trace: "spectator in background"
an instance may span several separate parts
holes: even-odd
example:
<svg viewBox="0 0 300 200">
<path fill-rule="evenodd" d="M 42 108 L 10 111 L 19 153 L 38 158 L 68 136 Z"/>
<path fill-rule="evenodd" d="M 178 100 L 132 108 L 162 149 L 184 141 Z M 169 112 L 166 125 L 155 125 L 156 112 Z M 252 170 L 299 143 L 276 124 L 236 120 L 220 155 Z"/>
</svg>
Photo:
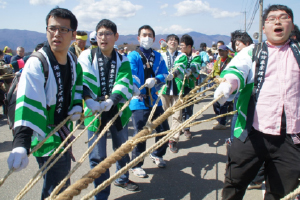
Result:
<svg viewBox="0 0 300 200">
<path fill-rule="evenodd" d="M 228 48 L 226 45 L 222 45 L 218 47 L 219 57 L 217 61 L 215 62 L 213 72 L 213 77 L 219 77 L 221 72 L 223 71 L 232 58 L 228 56 Z M 224 105 L 220 105 L 220 104 L 221 103 L 217 102 L 213 104 L 213 107 L 216 115 L 219 115 L 227 113 L 228 109 L 228 107 L 231 102 L 225 102 Z M 226 128 L 226 116 L 217 119 L 217 122 L 213 128 L 215 130 L 225 130 Z"/>
<path fill-rule="evenodd" d="M 207 76 L 206 73 L 207 75 L 207 68 L 206 66 L 209 62 L 209 56 L 207 52 L 206 51 L 207 46 L 206 43 L 201 43 L 200 45 L 199 56 L 200 56 L 202 61 L 200 75 L 199 73 L 198 85 L 204 81 Z M 206 87 L 201 87 L 200 91 L 206 90 L 205 89 Z M 204 96 L 206 94 L 204 93 L 200 96 Z"/>
<path fill-rule="evenodd" d="M 120 54 L 124 56 L 128 56 L 127 55 L 124 51 L 124 47 L 120 47 L 118 51 L 119 53 Z"/>
<path fill-rule="evenodd" d="M 219 48 L 221 45 L 225 45 L 224 41 L 218 41 L 217 44 L 217 50 L 219 50 Z M 217 56 L 215 60 L 218 60 L 219 56 L 218 52 L 217 55 Z"/>
<path fill-rule="evenodd" d="M 166 52 L 162 53 L 162 57 L 163 57 L 167 66 L 169 74 L 166 78 L 167 85 L 162 93 L 162 100 L 163 108 L 166 112 L 167 109 L 175 104 L 179 98 L 179 94 L 182 88 L 182 84 L 184 68 L 181 57 L 181 53 L 178 52 L 179 38 L 176 34 L 169 34 L 166 39 L 166 43 L 168 47 Z M 182 117 L 182 111 L 180 110 L 174 113 L 171 117 L 171 129 L 174 130 L 180 125 Z M 178 149 L 177 145 L 180 137 L 180 132 L 178 132 L 170 138 L 169 145 L 169 150 L 173 153 L 177 153 Z"/>
<path fill-rule="evenodd" d="M 118 45 L 114 45 L 114 48 L 117 53 L 118 51 Z"/>
<path fill-rule="evenodd" d="M 72 43 L 69 49 L 69 51 L 70 51 L 78 57 L 79 57 L 79 56 L 83 50 L 87 49 L 86 44 L 87 38 L 88 40 L 87 32 L 83 31 L 77 31 L 76 34 L 76 38 L 75 42 Z"/>
<path fill-rule="evenodd" d="M 16 61 L 11 62 L 10 64 L 11 66 L 14 70 L 14 72 L 17 72 L 21 70 L 25 65 L 25 64 L 30 56 L 29 54 L 28 56 L 24 56 L 23 58 Z M 44 46 L 44 43 L 41 43 L 39 44 L 35 47 L 34 52 L 36 52 Z"/>
<path fill-rule="evenodd" d="M 25 53 L 25 51 L 23 47 L 19 46 L 18 48 L 17 46 L 17 55 L 12 57 L 10 62 L 16 61 L 23 58 Z"/>
<path fill-rule="evenodd" d="M 90 42 L 91 46 L 88 48 L 93 49 L 98 47 L 97 40 L 97 36 L 96 31 L 92 31 L 94 32 L 91 32 L 89 36 L 90 38 Z"/>
<path fill-rule="evenodd" d="M 10 61 L 12 57 L 12 52 L 11 48 L 10 48 L 7 46 L 5 46 L 3 51 L 4 55 L 4 60 L 6 64 L 10 64 Z"/>
<path fill-rule="evenodd" d="M 296 25 L 294 25 L 294 30 L 291 32 L 290 37 L 290 38 L 295 40 L 299 42 L 300 42 L 300 34 L 299 27 Z"/>
<path fill-rule="evenodd" d="M 233 51 L 238 52 L 239 52 L 244 48 L 250 45 L 251 44 L 253 44 L 253 40 L 251 38 L 248 34 L 247 32 L 243 32 L 239 30 L 237 30 L 231 33 L 231 43 Z"/>
<path fill-rule="evenodd" d="M 247 32 L 243 32 L 239 30 L 237 30 L 231 33 L 231 43 L 233 51 L 234 51 L 237 53 L 239 52 L 244 48 L 254 43 L 253 42 L 253 41 Z M 237 113 L 233 116 L 231 124 L 231 136 L 230 140 L 227 140 L 229 145 L 233 140 L 234 136 L 233 135 L 234 131 L 234 127 L 237 119 L 238 114 Z M 239 95 L 239 92 L 238 92 L 234 99 L 233 106 L 233 110 L 236 110 L 236 103 L 238 99 Z"/>
</svg>

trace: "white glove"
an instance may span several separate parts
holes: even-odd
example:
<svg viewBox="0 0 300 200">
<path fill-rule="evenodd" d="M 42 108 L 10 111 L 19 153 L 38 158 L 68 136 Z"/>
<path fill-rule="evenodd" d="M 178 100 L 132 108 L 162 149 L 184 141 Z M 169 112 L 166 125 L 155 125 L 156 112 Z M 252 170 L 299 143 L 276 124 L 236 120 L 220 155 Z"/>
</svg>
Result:
<svg viewBox="0 0 300 200">
<path fill-rule="evenodd" d="M 225 101 L 226 102 L 230 95 L 231 88 L 231 84 L 227 82 L 222 82 L 215 91 L 214 96 L 215 99 L 221 95 L 224 94 L 224 95 L 218 102 L 221 104 L 219 105 L 224 105 Z"/>
<path fill-rule="evenodd" d="M 168 74 L 168 76 L 166 78 L 167 81 L 169 81 L 173 79 L 174 78 L 173 74 Z"/>
<path fill-rule="evenodd" d="M 27 150 L 23 147 L 17 147 L 13 149 L 8 158 L 7 161 L 9 169 L 13 168 L 11 167 L 15 168 L 15 172 L 17 172 L 27 167 L 29 160 L 27 154 Z"/>
<path fill-rule="evenodd" d="M 189 76 L 192 74 L 192 71 L 189 67 L 186 71 L 186 75 Z"/>
<path fill-rule="evenodd" d="M 150 88 L 154 87 L 155 83 L 156 83 L 156 79 L 154 78 L 150 78 L 146 79 L 146 83 L 145 81 L 146 85 L 147 83 L 146 87 Z"/>
<path fill-rule="evenodd" d="M 103 107 L 104 109 L 103 105 L 102 107 L 100 103 L 92 99 L 89 99 L 85 100 L 85 102 L 88 108 L 91 109 L 93 113 L 98 112 L 96 111 L 100 112 L 103 111 Z"/>
<path fill-rule="evenodd" d="M 134 84 L 133 85 L 133 96 L 136 96 L 140 95 L 140 91 L 138 87 Z"/>
<path fill-rule="evenodd" d="M 101 102 L 101 106 L 103 107 L 103 111 L 109 111 L 113 105 L 113 101 L 110 99 L 105 100 L 107 101 Z"/>
<path fill-rule="evenodd" d="M 81 112 L 80 113 L 82 112 L 82 107 L 78 105 L 74 106 L 71 110 L 71 111 L 68 112 L 68 115 L 71 115 L 77 112 Z M 77 114 L 73 115 L 70 119 L 72 121 L 76 121 L 80 119 L 81 115 L 82 114 Z"/>
</svg>

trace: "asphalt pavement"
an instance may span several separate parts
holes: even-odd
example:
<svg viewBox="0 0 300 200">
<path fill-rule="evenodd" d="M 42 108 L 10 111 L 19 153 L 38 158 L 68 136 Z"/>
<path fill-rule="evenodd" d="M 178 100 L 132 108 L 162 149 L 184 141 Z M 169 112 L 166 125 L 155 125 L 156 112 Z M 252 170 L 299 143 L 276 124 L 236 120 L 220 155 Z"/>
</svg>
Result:
<svg viewBox="0 0 300 200">
<path fill-rule="evenodd" d="M 111 187 L 111 193 L 109 199 L 126 200 L 175 200 L 179 199 L 190 200 L 217 200 L 221 199 L 227 156 L 227 148 L 225 143 L 225 139 L 230 137 L 230 126 L 225 130 L 212 130 L 213 121 L 192 127 L 191 130 L 193 136 L 191 140 L 186 140 L 184 135 L 180 136 L 179 148 L 179 152 L 175 154 L 170 152 L 168 148 L 164 159 L 167 163 L 167 167 L 163 169 L 158 167 L 150 160 L 149 156 L 146 157 L 143 167 L 148 174 L 148 178 L 139 178 L 130 173 L 129 179 L 139 184 L 140 190 L 136 192 L 131 192 L 113 185 Z M 12 174 L 0 188 L 0 200 L 12 200 L 26 184 L 38 169 L 37 163 L 34 157 L 30 156 L 30 162 L 26 169 Z M 11 150 L 11 145 L 13 138 L 12 134 L 7 125 L 6 119 L 0 119 L 0 179 L 8 172 L 8 167 L 6 161 Z M 87 149 L 87 132 L 73 145 L 73 153 L 78 161 L 82 155 Z M 40 195 L 43 182 L 41 179 L 22 199 L 31 200 L 40 199 Z M 71 178 L 72 184 L 90 170 L 87 159 Z M 259 200 L 263 199 L 263 190 L 248 190 L 243 198 L 246 200 Z M 195 120 L 197 121 L 210 118 L 214 116 L 213 108 L 211 107 Z M 205 105 L 213 99 L 209 98 L 194 106 L 194 113 L 201 109 Z M 85 195 L 95 187 L 91 183 L 88 188 L 82 191 L 80 195 L 73 198 L 78 200 Z M 112 148 L 111 137 L 108 137 L 107 147 L 108 155 L 113 152 Z M 133 134 L 133 128 L 130 121 L 129 128 L 129 137 L 131 138 Z M 154 144 L 154 139 L 147 140 L 147 148 Z M 115 174 L 115 164 L 110 169 L 111 174 Z M 72 166 L 76 166 L 73 161 Z M 79 131 L 74 135 L 78 135 Z"/>
</svg>

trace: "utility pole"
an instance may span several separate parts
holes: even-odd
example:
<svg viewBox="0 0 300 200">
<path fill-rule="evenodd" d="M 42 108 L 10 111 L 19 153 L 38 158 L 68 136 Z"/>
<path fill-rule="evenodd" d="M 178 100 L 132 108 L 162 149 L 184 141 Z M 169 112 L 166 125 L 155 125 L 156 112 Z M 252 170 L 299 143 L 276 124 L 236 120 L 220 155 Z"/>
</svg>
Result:
<svg viewBox="0 0 300 200">
<path fill-rule="evenodd" d="M 263 42 L 262 41 L 262 33 L 263 19 L 263 0 L 259 0 L 260 2 L 260 12 L 259 27 L 259 43 Z"/>
<path fill-rule="evenodd" d="M 246 11 L 240 13 L 244 13 L 245 15 L 245 20 L 244 24 L 245 28 L 244 30 L 246 33 Z"/>
</svg>

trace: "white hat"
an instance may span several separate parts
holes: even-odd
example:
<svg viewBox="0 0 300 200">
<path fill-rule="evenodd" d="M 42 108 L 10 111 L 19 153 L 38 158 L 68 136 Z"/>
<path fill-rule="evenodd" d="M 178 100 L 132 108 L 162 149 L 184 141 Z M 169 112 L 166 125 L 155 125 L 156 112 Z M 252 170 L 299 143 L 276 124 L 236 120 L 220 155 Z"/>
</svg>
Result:
<svg viewBox="0 0 300 200">
<path fill-rule="evenodd" d="M 97 42 L 96 35 L 96 31 L 92 31 L 94 32 L 91 32 L 89 36 L 90 38 L 90 42 L 95 43 L 93 42 Z"/>
<path fill-rule="evenodd" d="M 114 45 L 114 49 L 118 49 L 118 46 L 116 45 Z"/>
</svg>

